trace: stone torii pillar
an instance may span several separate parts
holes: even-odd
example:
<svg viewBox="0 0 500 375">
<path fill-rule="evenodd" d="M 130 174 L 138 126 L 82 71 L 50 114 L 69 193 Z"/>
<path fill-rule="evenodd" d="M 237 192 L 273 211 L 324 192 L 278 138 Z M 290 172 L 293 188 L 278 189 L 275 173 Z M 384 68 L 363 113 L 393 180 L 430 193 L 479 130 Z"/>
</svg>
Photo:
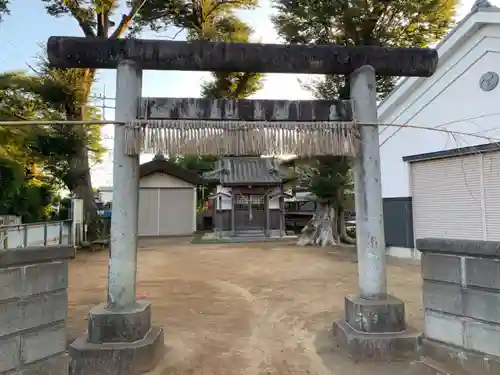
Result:
<svg viewBox="0 0 500 375">
<path fill-rule="evenodd" d="M 126 155 L 125 148 L 125 127 L 120 125 L 115 125 L 114 134 L 113 165 L 113 212 L 111 220 L 111 230 L 110 253 L 108 268 L 108 288 L 107 303 L 103 303 L 92 308 L 89 313 L 88 326 L 88 333 L 74 341 L 69 348 L 71 359 L 71 374 L 80 375 L 106 374 L 135 375 L 154 369 L 163 353 L 163 328 L 151 326 L 151 302 L 144 300 L 136 300 L 136 285 L 138 233 L 139 179 L 139 155 Z M 137 119 L 142 86 L 142 71 L 136 62 L 128 60 L 121 60 L 117 67 L 116 92 L 116 120 L 124 122 Z"/>
<path fill-rule="evenodd" d="M 123 310 L 136 305 L 136 281 L 138 237 L 139 173 L 139 155 L 130 156 L 125 154 L 125 130 L 123 126 L 115 125 L 114 130 L 113 165 L 113 201 L 120 203 L 114 207 L 114 214 L 111 218 L 111 255 L 109 259 L 108 292 L 108 298 L 107 307 L 112 310 Z M 117 66 L 116 93 L 116 113 L 115 120 L 120 121 L 130 121 L 136 119 L 142 88 L 142 72 L 133 61 L 124 60 Z"/>
<path fill-rule="evenodd" d="M 387 294 L 386 255 L 386 246 L 384 232 L 381 179 L 379 133 L 376 91 L 376 76 L 373 67 L 364 65 L 350 75 L 353 116 L 358 123 L 373 124 L 360 127 L 361 148 L 354 164 L 355 190 L 356 231 L 358 262 L 359 295 L 348 295 L 345 299 L 345 319 L 334 323 L 333 330 L 339 340 L 348 350 L 350 357 L 358 360 L 367 359 L 390 359 L 403 355 L 417 353 L 420 337 L 418 332 L 407 329 L 405 317 L 404 302 L 398 298 Z"/>
<path fill-rule="evenodd" d="M 205 41 L 191 42 L 151 40 L 109 40 L 73 37 L 51 37 L 48 42 L 48 58 L 51 65 L 60 68 L 120 69 L 119 80 L 123 79 L 120 84 L 133 86 L 133 62 L 143 69 L 162 70 L 309 74 L 353 74 L 352 95 L 354 102 L 354 117 L 359 122 L 377 123 L 374 74 L 382 76 L 400 76 L 429 77 L 435 72 L 438 61 L 437 51 L 430 49 L 404 49 L 369 46 L 350 46 L 326 45 L 316 46 L 210 42 Z M 360 284 L 360 296 L 346 296 L 346 319 L 333 325 L 340 343 L 345 343 L 353 356 L 362 351 L 361 357 L 371 357 L 386 353 L 402 345 L 404 349 L 414 349 L 417 340 L 412 335 L 407 342 L 403 302 L 386 294 L 385 253 L 385 241 L 382 226 L 382 199 L 380 185 L 380 164 L 377 126 L 360 126 L 362 150 L 356 160 L 356 198 Z M 111 251 L 109 285 L 110 302 L 100 309 L 101 315 L 91 312 L 91 316 L 103 316 L 97 325 L 89 326 L 89 338 L 98 337 L 92 351 L 82 343 L 80 349 L 73 343 L 73 362 L 83 358 L 79 363 L 93 363 L 103 374 L 106 367 L 96 361 L 92 362 L 89 352 L 107 349 L 105 339 L 130 345 L 130 336 L 122 337 L 117 333 L 120 323 L 125 327 L 141 327 L 141 322 L 134 318 L 120 318 L 130 313 L 134 301 L 136 254 L 137 219 L 133 220 L 128 215 L 137 215 L 135 194 L 131 202 L 126 202 L 125 192 L 132 194 L 132 189 L 138 189 L 133 170 L 136 162 L 123 157 L 123 169 L 117 165 L 114 173 L 133 180 L 129 190 L 117 185 L 128 181 L 114 181 L 114 207 L 126 207 L 132 211 L 118 213 L 125 216 L 113 221 L 112 246 L 124 246 L 116 251 Z M 133 106 L 131 96 L 124 94 L 122 104 L 117 103 L 117 110 L 123 111 L 121 119 L 128 119 L 132 114 L 123 115 L 127 105 Z M 115 327 L 103 330 L 96 336 L 90 333 L 92 327 Z M 118 372 L 122 375 L 133 373 L 122 371 L 123 365 Z M 81 370 L 78 374 L 96 373 Z M 120 273 L 121 265 L 125 266 L 125 273 Z M 137 313 L 134 317 L 145 316 Z M 105 332 L 115 332 L 109 336 Z"/>
<path fill-rule="evenodd" d="M 358 272 L 360 291 L 360 297 L 365 300 L 387 299 L 387 285 L 385 254 L 385 242 L 383 216 L 379 143 L 379 133 L 376 98 L 376 85 L 375 70 L 370 66 L 363 66 L 352 73 L 350 78 L 351 86 L 351 97 L 353 109 L 353 116 L 356 121 L 362 123 L 372 123 L 374 126 L 364 126 L 360 129 L 361 147 L 359 154 L 355 161 L 354 169 L 355 179 L 355 192 L 356 228 L 360 230 L 357 237 L 358 253 Z"/>
</svg>

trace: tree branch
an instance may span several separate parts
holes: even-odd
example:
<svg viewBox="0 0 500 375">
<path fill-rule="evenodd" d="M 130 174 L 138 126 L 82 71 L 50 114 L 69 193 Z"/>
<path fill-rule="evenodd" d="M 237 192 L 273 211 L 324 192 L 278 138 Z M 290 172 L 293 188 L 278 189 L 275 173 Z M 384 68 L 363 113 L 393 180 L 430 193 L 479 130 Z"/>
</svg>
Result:
<svg viewBox="0 0 500 375">
<path fill-rule="evenodd" d="M 246 2 L 245 1 L 237 0 L 222 0 L 213 5 L 213 6 L 207 13 L 205 16 L 206 19 L 208 19 L 212 13 L 213 13 L 221 6 L 225 5 L 242 6 L 246 4 Z"/>
<path fill-rule="evenodd" d="M 234 90 L 231 95 L 232 98 L 237 99 L 241 94 L 245 88 L 250 78 L 253 74 L 254 73 L 246 73 L 238 82 L 238 84 L 236 88 Z"/>
<path fill-rule="evenodd" d="M 69 11 L 72 16 L 78 23 L 85 36 L 90 38 L 94 38 L 96 37 L 95 33 L 90 24 L 81 17 L 78 12 L 78 7 L 74 5 L 76 4 L 71 4 L 68 2 L 66 2 L 66 5 Z"/>
<path fill-rule="evenodd" d="M 128 14 L 124 14 L 119 24 L 111 36 L 110 39 L 117 39 L 121 37 L 125 32 L 129 26 L 131 22 L 135 16 L 146 2 L 146 0 L 140 0 L 135 2 L 133 6 L 131 8 Z"/>
<path fill-rule="evenodd" d="M 166 37 L 169 39 L 175 40 L 178 35 L 183 31 L 186 29 L 183 27 L 181 27 L 174 35 L 173 37 Z"/>
</svg>

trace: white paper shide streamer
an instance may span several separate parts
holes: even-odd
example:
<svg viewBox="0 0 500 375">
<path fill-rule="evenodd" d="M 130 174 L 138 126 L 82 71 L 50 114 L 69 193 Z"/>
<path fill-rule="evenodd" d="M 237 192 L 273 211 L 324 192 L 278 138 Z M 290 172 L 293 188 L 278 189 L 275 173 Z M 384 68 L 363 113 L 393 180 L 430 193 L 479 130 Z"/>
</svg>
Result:
<svg viewBox="0 0 500 375">
<path fill-rule="evenodd" d="M 186 120 L 139 120 L 130 122 L 125 125 L 126 133 L 126 151 L 128 155 L 136 155 L 142 153 L 156 153 L 160 152 L 167 155 L 184 155 L 188 154 L 209 155 L 231 155 L 235 156 L 254 155 L 268 155 L 291 154 L 302 156 L 342 155 L 353 156 L 357 154 L 359 143 L 359 133 L 358 128 L 354 122 L 317 121 L 313 122 L 280 121 L 272 122 L 260 121 Z"/>
</svg>

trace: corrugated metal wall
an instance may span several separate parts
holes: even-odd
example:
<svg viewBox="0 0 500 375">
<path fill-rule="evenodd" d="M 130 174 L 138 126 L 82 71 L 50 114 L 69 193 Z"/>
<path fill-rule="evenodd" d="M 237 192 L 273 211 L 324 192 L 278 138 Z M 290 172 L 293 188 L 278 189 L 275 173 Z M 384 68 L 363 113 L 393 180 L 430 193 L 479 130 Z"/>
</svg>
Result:
<svg viewBox="0 0 500 375">
<path fill-rule="evenodd" d="M 500 241 L 500 152 L 490 152 L 411 163 L 411 176 L 415 238 L 432 237 L 439 237 L 463 239 L 491 240 Z"/>
<path fill-rule="evenodd" d="M 157 209 L 159 212 L 159 236 L 178 235 L 188 235 L 194 233 L 196 230 L 196 216 L 192 214 L 196 211 L 196 196 L 193 196 L 194 189 L 181 189 L 177 190 L 173 189 L 160 189 L 160 196 Z"/>
<path fill-rule="evenodd" d="M 481 154 L 482 160 L 484 195 L 485 227 L 486 240 L 500 241 L 500 153 L 498 152 Z"/>
<path fill-rule="evenodd" d="M 480 240 L 484 239 L 483 229 L 484 225 L 484 211 L 482 205 L 483 189 L 481 185 L 482 177 L 482 154 L 431 160 L 411 163 L 411 183 L 413 203 L 413 214 L 415 234 L 415 238 L 434 237 L 440 237 L 458 239 L 475 239 Z"/>
<path fill-rule="evenodd" d="M 139 194 L 139 209 L 138 232 L 139 236 L 159 236 L 159 189 L 140 189 Z"/>
<path fill-rule="evenodd" d="M 181 235 L 189 235 L 196 231 L 196 187 L 190 183 L 169 175 L 160 173 L 142 177 L 140 182 L 139 199 L 139 236 L 158 236 Z"/>
</svg>

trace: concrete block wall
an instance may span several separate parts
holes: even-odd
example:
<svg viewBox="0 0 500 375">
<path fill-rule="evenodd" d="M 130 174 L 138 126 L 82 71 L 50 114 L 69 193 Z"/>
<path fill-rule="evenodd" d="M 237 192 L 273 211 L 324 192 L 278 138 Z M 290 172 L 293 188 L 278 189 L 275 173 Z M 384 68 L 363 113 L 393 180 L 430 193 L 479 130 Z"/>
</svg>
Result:
<svg viewBox="0 0 500 375">
<path fill-rule="evenodd" d="M 67 344 L 66 333 L 68 273 L 68 260 L 74 256 L 74 248 L 66 246 L 51 246 L 0 251 L 0 375 L 20 374 L 59 375 L 68 373 L 65 353 Z"/>
<path fill-rule="evenodd" d="M 422 253 L 423 300 L 425 319 L 425 338 L 471 351 L 493 356 L 500 357 L 500 242 L 439 239 L 417 239 L 417 247 Z"/>
</svg>

